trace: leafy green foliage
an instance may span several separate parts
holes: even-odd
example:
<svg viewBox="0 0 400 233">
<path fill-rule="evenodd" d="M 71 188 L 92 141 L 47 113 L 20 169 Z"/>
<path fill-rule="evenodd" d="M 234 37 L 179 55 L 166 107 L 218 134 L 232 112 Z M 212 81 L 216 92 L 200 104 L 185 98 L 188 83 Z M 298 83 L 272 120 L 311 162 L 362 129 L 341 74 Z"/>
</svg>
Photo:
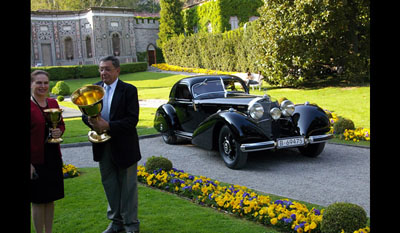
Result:
<svg viewBox="0 0 400 233">
<path fill-rule="evenodd" d="M 347 128 L 349 130 L 354 130 L 355 128 L 354 122 L 352 120 L 345 118 L 339 116 L 339 120 L 334 124 L 334 133 L 337 134 L 343 134 Z"/>
<path fill-rule="evenodd" d="M 327 207 L 322 219 L 321 226 L 321 231 L 325 233 L 337 233 L 342 231 L 347 232 L 353 232 L 357 230 L 366 226 L 367 222 L 367 218 L 365 210 L 361 207 L 355 204 L 349 203 L 345 203 L 341 202 L 339 203 L 335 203 Z"/>
<path fill-rule="evenodd" d="M 180 0 L 160 0 L 161 11 L 160 12 L 160 18 L 159 35 L 158 33 L 159 38 L 157 41 L 157 47 L 163 48 L 164 43 L 174 36 L 177 36 L 184 33 L 183 26 L 183 19 L 181 13 L 181 11 L 183 4 Z"/>
<path fill-rule="evenodd" d="M 31 9 L 34 10 L 46 9 L 53 10 L 81 10 L 96 6 L 99 7 L 123 7 L 132 8 L 139 12 L 145 11 L 148 12 L 159 12 L 161 6 L 154 0 L 141 1 L 139 0 L 51 0 L 53 1 L 45 0 L 31 0 Z"/>
<path fill-rule="evenodd" d="M 262 53 L 258 61 L 261 70 L 265 73 L 269 83 L 282 86 L 297 86 L 327 78 L 327 76 L 354 82 L 369 81 L 369 18 L 369 1 L 363 0 L 350 1 L 340 0 L 301 0 L 295 1 L 271 0 L 266 2 L 259 10 L 261 16 L 257 23 L 257 49 Z"/>
<path fill-rule="evenodd" d="M 145 167 L 147 172 L 152 173 L 153 171 L 161 169 L 162 170 L 166 171 L 170 171 L 171 170 L 173 166 L 171 161 L 168 159 L 164 157 L 159 156 L 161 157 L 151 156 L 153 157 L 148 158 L 146 162 Z"/>
<path fill-rule="evenodd" d="M 221 33 L 232 29 L 229 20 L 231 16 L 237 16 L 239 21 L 239 25 L 243 26 L 247 22 L 251 16 L 259 16 L 257 9 L 264 4 L 262 0 L 219 0 L 217 1 L 209 1 L 204 3 L 200 5 L 195 6 L 189 9 L 185 9 L 183 13 L 184 17 L 185 27 L 185 31 L 188 35 L 194 33 L 193 29 L 197 26 L 198 32 L 208 32 L 207 25 L 211 23 L 213 33 Z"/>
<path fill-rule="evenodd" d="M 303 86 L 319 84 L 326 82 L 347 84 L 369 82 L 370 53 L 369 4 L 366 0 L 347 1 L 341 0 L 299 0 L 295 1 L 275 0 L 267 1 L 258 11 L 260 16 L 258 20 L 246 24 L 246 27 L 222 33 L 229 24 L 229 17 L 237 13 L 237 9 L 233 9 L 234 4 L 229 5 L 223 0 L 209 2 L 185 11 L 185 30 L 190 36 L 175 36 L 170 38 L 163 50 L 166 62 L 173 65 L 230 71 L 244 72 L 248 69 L 254 72 L 261 70 L 269 84 L 279 86 Z M 245 7 L 237 0 L 235 7 L 244 11 L 253 6 Z M 208 23 L 212 23 L 213 33 L 207 33 L 206 27 Z M 250 13 L 239 15 L 241 25 Z M 194 26 L 198 27 L 199 33 L 191 35 Z"/>
<path fill-rule="evenodd" d="M 69 95 L 70 93 L 70 89 L 68 85 L 69 84 L 67 84 L 63 81 L 58 81 L 54 87 L 52 88 L 51 92 L 56 95 Z"/>
</svg>

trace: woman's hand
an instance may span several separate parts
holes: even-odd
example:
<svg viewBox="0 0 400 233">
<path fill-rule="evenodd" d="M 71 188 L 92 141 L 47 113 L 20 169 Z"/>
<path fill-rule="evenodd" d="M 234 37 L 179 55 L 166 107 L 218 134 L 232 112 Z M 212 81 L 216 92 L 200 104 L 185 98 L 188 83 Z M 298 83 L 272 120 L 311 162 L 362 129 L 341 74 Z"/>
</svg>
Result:
<svg viewBox="0 0 400 233">
<path fill-rule="evenodd" d="M 50 129 L 51 131 L 52 138 L 55 138 L 56 139 L 61 137 L 62 133 L 62 131 L 58 128 L 54 128 L 56 129 Z"/>
</svg>

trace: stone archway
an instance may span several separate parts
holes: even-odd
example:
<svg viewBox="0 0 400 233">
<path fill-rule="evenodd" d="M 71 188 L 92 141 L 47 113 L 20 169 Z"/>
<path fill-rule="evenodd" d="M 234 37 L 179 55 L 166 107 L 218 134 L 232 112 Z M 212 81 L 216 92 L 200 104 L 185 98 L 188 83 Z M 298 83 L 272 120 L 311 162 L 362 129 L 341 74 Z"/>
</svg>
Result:
<svg viewBox="0 0 400 233">
<path fill-rule="evenodd" d="M 154 45 L 153 44 L 149 44 L 147 47 L 147 51 L 148 65 L 151 66 L 152 64 L 156 64 L 156 49 Z"/>
<path fill-rule="evenodd" d="M 112 50 L 114 51 L 112 51 L 114 56 L 120 56 L 121 54 L 121 41 L 120 37 L 121 38 L 119 34 L 117 33 L 113 33 L 111 37 L 112 41 L 111 40 L 112 46 Z"/>
</svg>

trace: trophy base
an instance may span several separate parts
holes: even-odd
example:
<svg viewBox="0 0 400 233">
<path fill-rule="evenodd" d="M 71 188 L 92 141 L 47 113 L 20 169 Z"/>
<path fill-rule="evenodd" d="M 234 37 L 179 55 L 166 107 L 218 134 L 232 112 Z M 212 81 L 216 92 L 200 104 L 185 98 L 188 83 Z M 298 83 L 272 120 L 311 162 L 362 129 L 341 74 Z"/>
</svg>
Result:
<svg viewBox="0 0 400 233">
<path fill-rule="evenodd" d="M 53 138 L 49 138 L 47 141 L 47 143 L 54 143 L 52 144 L 62 143 L 63 141 L 63 139 L 61 138 L 56 138 L 58 139 Z"/>
<path fill-rule="evenodd" d="M 88 136 L 89 141 L 93 143 L 102 143 L 107 141 L 112 138 L 111 137 L 111 135 L 110 137 L 107 133 L 103 133 L 99 135 L 96 131 L 89 131 Z"/>
</svg>

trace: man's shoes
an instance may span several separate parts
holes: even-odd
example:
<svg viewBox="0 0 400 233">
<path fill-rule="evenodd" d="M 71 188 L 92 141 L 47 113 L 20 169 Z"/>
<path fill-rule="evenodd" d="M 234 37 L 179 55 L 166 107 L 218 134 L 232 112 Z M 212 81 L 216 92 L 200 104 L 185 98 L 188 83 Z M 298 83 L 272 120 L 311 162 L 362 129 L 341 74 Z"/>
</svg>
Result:
<svg viewBox="0 0 400 233">
<path fill-rule="evenodd" d="M 125 232 L 124 228 L 116 229 L 113 228 L 111 223 L 106 230 L 102 232 L 105 233 L 118 233 Z"/>
</svg>

